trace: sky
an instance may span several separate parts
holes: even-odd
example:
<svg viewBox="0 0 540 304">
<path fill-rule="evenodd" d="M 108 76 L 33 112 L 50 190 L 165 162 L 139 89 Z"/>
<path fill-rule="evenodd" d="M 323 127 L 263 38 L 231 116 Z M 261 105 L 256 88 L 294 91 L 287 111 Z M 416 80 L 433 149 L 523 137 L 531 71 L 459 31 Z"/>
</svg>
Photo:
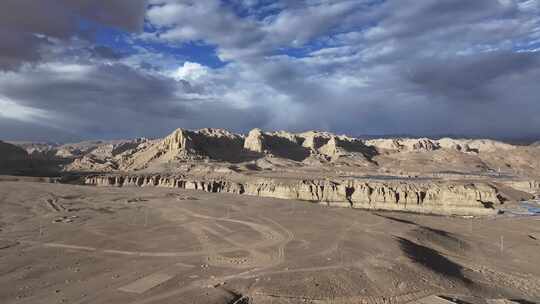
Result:
<svg viewBox="0 0 540 304">
<path fill-rule="evenodd" d="M 451 135 L 477 137 L 515 138 L 540 137 L 540 0 L 148 0 L 2 0 L 0 6 L 0 140 L 64 141 L 164 136 L 177 128 L 222 128 L 244 133 L 252 129 L 303 131 L 314 129 L 359 136 L 369 134 L 405 134 L 419 136 Z"/>
</svg>

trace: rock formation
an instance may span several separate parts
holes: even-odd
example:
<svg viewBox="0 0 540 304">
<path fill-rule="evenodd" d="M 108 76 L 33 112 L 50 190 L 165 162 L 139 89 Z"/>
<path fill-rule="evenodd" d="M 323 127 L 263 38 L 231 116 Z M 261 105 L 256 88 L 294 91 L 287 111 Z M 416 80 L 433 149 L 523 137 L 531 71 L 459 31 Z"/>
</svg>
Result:
<svg viewBox="0 0 540 304">
<path fill-rule="evenodd" d="M 46 154 L 53 154 L 66 171 L 89 172 L 118 172 L 142 171 L 146 173 L 158 173 L 162 172 L 181 173 L 186 170 L 247 172 L 253 174 L 283 173 L 290 176 L 333 175 L 357 176 L 361 175 L 416 176 L 446 178 L 522 177 L 528 179 L 540 178 L 540 146 L 516 146 L 492 140 L 408 138 L 371 139 L 365 140 L 326 132 L 310 131 L 300 133 L 280 132 L 266 132 L 259 129 L 251 130 L 246 136 L 232 133 L 221 129 L 207 129 L 195 130 L 177 129 L 165 138 L 110 141 L 88 141 L 80 143 L 53 146 Z"/>
<path fill-rule="evenodd" d="M 390 139 L 377 139 L 367 140 L 365 144 L 370 145 L 382 150 L 407 151 L 433 151 L 441 148 L 461 151 L 462 152 L 484 152 L 505 151 L 510 150 L 515 148 L 515 146 L 497 141 L 485 139 L 461 139 L 443 138 L 436 140 L 425 138 L 394 138 Z"/>
<path fill-rule="evenodd" d="M 244 140 L 242 136 L 234 134 L 222 129 L 202 129 L 197 131 L 193 131 L 182 129 L 178 129 L 162 140 L 157 140 L 148 144 L 135 153 L 125 157 L 119 167 L 124 170 L 129 170 L 145 168 L 153 163 L 163 163 L 179 161 L 196 161 L 209 160 L 229 162 L 237 162 L 243 160 L 243 148 Z"/>
<path fill-rule="evenodd" d="M 396 139 L 380 139 L 368 140 L 367 144 L 372 146 L 378 149 L 384 150 L 397 151 L 433 151 L 439 149 L 440 145 L 438 141 L 425 138 L 414 139 L 404 138 L 398 138 Z"/>
<path fill-rule="evenodd" d="M 439 144 L 438 143 L 428 139 L 421 139 L 417 141 L 419 142 L 413 144 L 412 149 L 418 151 L 418 150 L 423 151 L 433 151 L 440 148 Z"/>
<path fill-rule="evenodd" d="M 194 137 L 194 133 L 182 129 L 178 129 L 164 139 L 162 143 L 160 143 L 161 147 L 160 148 L 164 153 L 168 159 L 182 158 L 183 159 L 196 159 L 202 157 L 199 152 L 195 148 Z"/>
<path fill-rule="evenodd" d="M 517 190 L 525 192 L 533 195 L 540 196 L 540 180 L 519 180 L 517 181 L 511 181 L 505 182 L 505 184 Z"/>
<path fill-rule="evenodd" d="M 377 151 L 371 147 L 366 146 L 364 142 L 360 140 L 343 136 L 333 136 L 326 142 L 327 143 L 314 151 L 318 151 L 317 152 L 326 156 L 331 160 L 335 161 L 342 157 L 349 157 L 356 158 L 360 160 L 371 160 L 373 156 L 377 155 Z"/>
<path fill-rule="evenodd" d="M 263 153 L 265 150 L 265 144 L 262 131 L 259 129 L 254 129 L 249 132 L 247 137 L 246 137 L 244 142 L 244 146 L 243 146 L 246 150 L 258 153 Z"/>
<path fill-rule="evenodd" d="M 263 132 L 259 129 L 255 129 L 250 131 L 244 142 L 244 150 L 272 157 L 277 157 L 299 161 L 306 159 L 310 154 L 309 150 L 301 145 L 298 137 L 294 134 L 282 131 L 270 133 Z"/>
<path fill-rule="evenodd" d="M 480 183 L 455 183 L 433 182 L 428 183 L 414 182 L 380 182 L 361 180 L 306 180 L 282 182 L 271 179 L 258 179 L 246 181 L 232 181 L 224 179 L 196 179 L 192 177 L 180 176 L 142 175 L 98 175 L 85 178 L 85 185 L 124 187 L 128 186 L 141 187 L 155 186 L 199 190 L 208 192 L 241 194 L 266 197 L 301 200 L 322 203 L 330 206 L 347 207 L 366 209 L 409 211 L 422 213 L 445 214 L 476 214 L 480 215 L 493 214 L 497 212 L 496 207 L 500 204 L 496 188 L 488 184 Z"/>
<path fill-rule="evenodd" d="M 257 153 L 290 159 L 297 161 L 304 161 L 310 156 L 329 161 L 334 161 L 343 156 L 348 156 L 355 153 L 361 158 L 371 157 L 373 153 L 361 140 L 344 136 L 339 136 L 325 132 L 308 131 L 303 133 L 295 134 L 282 131 L 270 133 L 266 133 L 258 129 L 250 131 L 244 142 L 244 149 Z"/>
<path fill-rule="evenodd" d="M 74 161 L 67 165 L 66 170 L 69 171 L 80 171 L 101 172 L 109 172 L 117 170 L 119 165 L 110 159 L 101 159 L 94 156 L 90 154 L 91 155 L 86 155 L 80 158 L 75 159 Z"/>
<path fill-rule="evenodd" d="M 303 139 L 302 144 L 303 147 L 313 150 L 318 150 L 323 146 L 328 143 L 328 142 L 334 135 L 326 132 L 308 131 L 309 132 L 299 133 L 298 136 L 299 137 Z"/>
</svg>

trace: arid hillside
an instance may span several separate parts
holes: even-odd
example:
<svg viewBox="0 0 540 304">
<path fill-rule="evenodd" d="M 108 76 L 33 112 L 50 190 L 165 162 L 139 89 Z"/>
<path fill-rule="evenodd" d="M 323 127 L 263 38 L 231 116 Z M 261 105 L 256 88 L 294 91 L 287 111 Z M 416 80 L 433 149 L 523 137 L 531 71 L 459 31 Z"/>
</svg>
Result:
<svg viewBox="0 0 540 304">
<path fill-rule="evenodd" d="M 220 129 L 203 129 L 195 131 L 178 129 L 164 138 L 109 141 L 90 141 L 72 144 L 57 145 L 47 144 L 20 144 L 33 159 L 64 160 L 63 171 L 80 172 L 116 172 L 141 171 L 154 173 L 196 171 L 214 172 L 279 173 L 298 175 L 324 171 L 324 174 L 423 176 L 431 177 L 444 176 L 500 176 L 537 178 L 540 173 L 540 147 L 536 145 L 519 146 L 492 140 L 442 138 L 437 140 L 425 138 L 361 139 L 324 132 L 311 131 L 302 133 L 276 132 L 265 132 L 256 128 L 246 135 L 236 134 Z"/>
</svg>

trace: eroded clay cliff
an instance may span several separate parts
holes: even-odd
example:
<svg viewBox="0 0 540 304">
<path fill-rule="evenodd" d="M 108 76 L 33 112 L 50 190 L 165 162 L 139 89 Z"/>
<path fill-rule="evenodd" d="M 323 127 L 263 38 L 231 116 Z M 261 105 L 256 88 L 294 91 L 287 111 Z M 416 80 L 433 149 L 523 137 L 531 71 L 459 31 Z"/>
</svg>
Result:
<svg viewBox="0 0 540 304">
<path fill-rule="evenodd" d="M 307 180 L 282 182 L 270 179 L 257 179 L 249 181 L 232 181 L 224 179 L 196 179 L 183 176 L 137 175 L 98 175 L 85 178 L 86 185 L 126 187 L 130 186 L 139 187 L 153 186 L 198 190 L 210 192 L 239 194 L 316 202 L 334 206 L 348 207 L 366 209 L 407 211 L 423 213 L 444 214 L 478 214 L 483 215 L 496 213 L 496 207 L 500 204 L 497 194 L 497 189 L 489 184 L 479 183 L 452 183 L 432 182 L 428 183 L 414 182 L 380 182 L 356 180 Z"/>
</svg>

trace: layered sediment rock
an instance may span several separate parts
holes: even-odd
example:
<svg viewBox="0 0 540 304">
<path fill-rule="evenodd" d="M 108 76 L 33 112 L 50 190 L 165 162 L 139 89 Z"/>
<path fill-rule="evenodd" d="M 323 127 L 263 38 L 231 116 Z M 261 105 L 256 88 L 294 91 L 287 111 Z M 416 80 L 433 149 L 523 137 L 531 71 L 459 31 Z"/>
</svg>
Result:
<svg viewBox="0 0 540 304">
<path fill-rule="evenodd" d="M 192 131 L 183 129 L 178 129 L 168 136 L 158 145 L 158 149 L 172 159 L 177 158 L 186 159 L 209 158 L 219 160 L 227 160 L 235 158 L 242 152 L 243 146 L 243 137 L 239 135 L 234 134 L 222 129 L 215 129 L 207 128 L 196 131 Z"/>
<path fill-rule="evenodd" d="M 307 148 L 302 146 L 299 137 L 294 134 L 282 131 L 278 132 L 268 133 L 264 132 L 259 129 L 255 129 L 250 131 L 244 142 L 244 150 L 270 156 L 274 156 L 297 161 L 301 161 L 307 158 L 310 154 L 310 150 Z"/>
<path fill-rule="evenodd" d="M 419 139 L 418 142 L 413 144 L 413 150 L 428 151 L 433 151 L 439 149 L 440 147 L 438 143 L 428 139 Z"/>
<path fill-rule="evenodd" d="M 531 194 L 536 195 L 540 195 L 540 181 L 534 180 L 529 180 L 527 181 L 511 181 L 504 183 L 507 185 L 517 190 L 525 192 Z"/>
<path fill-rule="evenodd" d="M 268 133 L 264 132 L 259 129 L 255 129 L 250 131 L 244 142 L 244 149 L 252 152 L 286 158 L 299 161 L 303 161 L 310 156 L 314 156 L 326 160 L 335 160 L 343 156 L 353 155 L 358 156 L 362 159 L 369 158 L 374 154 L 374 149 L 366 146 L 362 140 L 341 135 L 336 135 L 329 133 L 312 131 L 296 134 L 283 131 Z"/>
<path fill-rule="evenodd" d="M 437 141 L 426 138 L 411 139 L 407 138 L 393 138 L 391 139 L 378 139 L 368 140 L 366 143 L 369 145 L 381 150 L 402 151 L 433 151 L 438 149 L 442 146 Z"/>
<path fill-rule="evenodd" d="M 389 139 L 377 139 L 367 140 L 366 144 L 382 150 L 401 151 L 431 151 L 439 149 L 445 149 L 454 150 L 462 152 L 484 152 L 505 151 L 514 149 L 515 146 L 505 143 L 493 140 L 483 139 L 464 139 L 442 138 L 437 140 L 425 138 L 393 138 Z"/>
<path fill-rule="evenodd" d="M 366 146 L 363 141 L 357 139 L 351 138 L 344 136 L 332 136 L 327 143 L 318 149 L 317 152 L 327 157 L 331 160 L 336 160 L 342 157 L 350 156 L 355 158 L 359 160 L 368 160 L 377 154 L 377 151 L 371 147 Z"/>
<path fill-rule="evenodd" d="M 242 136 L 220 129 L 212 129 L 208 128 L 195 131 L 182 129 L 178 129 L 163 139 L 150 144 L 134 153 L 123 158 L 118 167 L 123 170 L 135 170 L 145 168 L 153 162 L 160 163 L 179 160 L 179 161 L 202 160 L 210 159 L 218 161 L 238 161 L 242 159 L 243 145 L 244 140 Z"/>
<path fill-rule="evenodd" d="M 440 214 L 453 214 L 466 215 L 470 214 L 483 215 L 496 213 L 495 207 L 499 202 L 496 188 L 487 184 L 477 183 L 443 183 L 435 182 L 427 183 L 405 182 L 379 182 L 359 180 L 343 180 L 339 181 L 321 180 L 303 180 L 295 182 L 281 182 L 271 179 L 259 179 L 241 182 L 222 179 L 203 180 L 180 176 L 141 176 L 100 175 L 85 178 L 86 185 L 126 187 L 131 186 L 140 187 L 155 186 L 198 190 L 217 193 L 229 193 L 317 202 L 333 206 L 351 207 L 365 209 L 408 211 L 414 212 Z"/>
<path fill-rule="evenodd" d="M 252 129 L 248 134 L 244 142 L 244 147 L 246 150 L 258 153 L 263 153 L 265 149 L 264 139 L 262 131 L 259 129 Z"/>
<path fill-rule="evenodd" d="M 98 158 L 92 155 L 88 155 L 81 158 L 76 159 L 65 168 L 71 171 L 81 171 L 104 172 L 108 172 L 113 171 L 118 169 L 117 164 L 111 161 L 112 160 Z"/>
<path fill-rule="evenodd" d="M 302 133 L 298 134 L 299 137 L 303 139 L 302 144 L 303 147 L 314 150 L 317 150 L 326 144 L 327 144 L 330 139 L 330 138 L 334 135 L 326 132 L 324 132 L 309 131 Z"/>
<path fill-rule="evenodd" d="M 179 157 L 184 158 L 196 158 L 198 150 L 196 152 L 195 146 L 193 132 L 181 129 L 176 129 L 173 133 L 166 137 L 160 145 L 160 147 L 168 157 L 170 159 Z"/>
</svg>

